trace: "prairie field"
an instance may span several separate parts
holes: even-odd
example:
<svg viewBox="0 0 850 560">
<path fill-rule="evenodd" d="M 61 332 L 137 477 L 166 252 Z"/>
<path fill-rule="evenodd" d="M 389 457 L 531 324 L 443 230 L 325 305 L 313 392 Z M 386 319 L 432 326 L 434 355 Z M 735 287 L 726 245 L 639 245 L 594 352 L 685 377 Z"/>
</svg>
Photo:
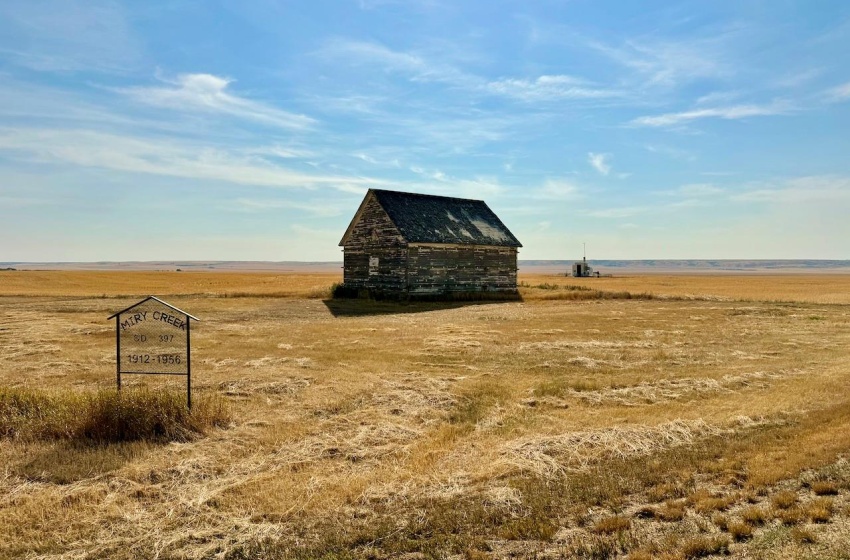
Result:
<svg viewBox="0 0 850 560">
<path fill-rule="evenodd" d="M 580 279 L 520 274 L 522 301 L 466 303 L 399 303 L 329 299 L 331 286 L 342 274 L 186 272 L 1 271 L 0 288 L 0 558 L 229 558 L 632 558 L 850 558 L 850 275 L 662 275 Z M 31 392 L 61 401 L 115 388 L 115 326 L 106 317 L 152 293 L 201 319 L 192 326 L 193 388 L 198 398 L 219 399 L 229 407 L 229 421 L 180 440 L 108 442 L 21 435 L 4 427 L 3 391 Z M 182 389 L 182 379 L 126 375 L 125 390 Z"/>
</svg>

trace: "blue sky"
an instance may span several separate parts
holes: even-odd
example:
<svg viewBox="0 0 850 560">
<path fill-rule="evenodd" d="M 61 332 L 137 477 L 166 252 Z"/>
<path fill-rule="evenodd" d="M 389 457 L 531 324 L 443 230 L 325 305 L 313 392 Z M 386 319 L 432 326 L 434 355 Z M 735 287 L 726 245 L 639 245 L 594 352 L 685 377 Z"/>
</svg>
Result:
<svg viewBox="0 0 850 560">
<path fill-rule="evenodd" d="M 524 244 L 520 259 L 571 259 L 580 256 L 583 241 L 593 259 L 704 258 L 850 258 L 850 3 L 843 1 L 480 1 L 410 0 L 121 2 L 96 0 L 6 0 L 0 4 L 0 261 L 207 260 L 341 260 L 338 242 L 368 187 L 484 199 Z"/>
</svg>

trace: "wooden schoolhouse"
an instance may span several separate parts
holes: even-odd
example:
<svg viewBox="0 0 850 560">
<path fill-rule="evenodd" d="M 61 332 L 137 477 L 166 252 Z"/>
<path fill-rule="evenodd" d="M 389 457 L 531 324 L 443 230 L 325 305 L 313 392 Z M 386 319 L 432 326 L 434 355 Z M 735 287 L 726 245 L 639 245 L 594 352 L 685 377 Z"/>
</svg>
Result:
<svg viewBox="0 0 850 560">
<path fill-rule="evenodd" d="M 344 250 L 344 287 L 380 295 L 401 296 L 433 295 L 486 291 L 515 293 L 517 288 L 517 254 L 521 244 L 484 201 L 374 189 L 369 189 L 339 244 Z"/>
</svg>

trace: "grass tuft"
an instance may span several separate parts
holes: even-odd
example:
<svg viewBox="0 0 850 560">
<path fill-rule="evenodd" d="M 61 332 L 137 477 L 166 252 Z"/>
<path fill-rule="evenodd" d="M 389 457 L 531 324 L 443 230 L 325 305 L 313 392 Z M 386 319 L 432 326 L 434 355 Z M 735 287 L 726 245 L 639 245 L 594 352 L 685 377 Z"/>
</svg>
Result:
<svg viewBox="0 0 850 560">
<path fill-rule="evenodd" d="M 810 530 L 806 528 L 800 527 L 796 527 L 791 530 L 791 536 L 793 540 L 799 544 L 812 544 L 816 542 L 816 538 L 814 533 Z"/>
<path fill-rule="evenodd" d="M 816 495 L 821 496 L 838 495 L 838 486 L 834 482 L 828 481 L 815 481 L 810 485 L 811 489 Z"/>
<path fill-rule="evenodd" d="M 671 501 L 669 501 L 655 510 L 655 518 L 661 520 L 670 522 L 673 521 L 679 521 L 684 518 L 685 512 L 685 508 L 684 504 Z"/>
<path fill-rule="evenodd" d="M 729 520 L 725 514 L 718 513 L 713 514 L 711 519 L 714 524 L 722 531 L 727 531 L 729 526 Z"/>
<path fill-rule="evenodd" d="M 729 524 L 727 528 L 728 532 L 737 543 L 751 538 L 754 530 L 753 526 L 745 522 L 737 521 Z"/>
<path fill-rule="evenodd" d="M 700 535 L 691 537 L 684 541 L 681 547 L 681 552 L 684 557 L 690 559 L 695 558 L 699 558 L 715 554 L 727 554 L 729 551 L 729 543 L 728 538 L 720 536 L 713 536 Z"/>
<path fill-rule="evenodd" d="M 834 504 L 831 498 L 817 498 L 805 506 L 805 510 L 807 515 L 812 522 L 817 523 L 828 523 L 832 516 L 834 511 Z"/>
<path fill-rule="evenodd" d="M 798 500 L 797 493 L 787 490 L 776 493 L 771 499 L 771 504 L 778 509 L 786 509 L 790 508 L 796 504 Z"/>
<path fill-rule="evenodd" d="M 765 524 L 768 519 L 768 516 L 764 509 L 758 507 L 752 506 L 741 511 L 740 515 L 744 522 L 758 526 Z"/>
<path fill-rule="evenodd" d="M 775 510 L 774 515 L 782 524 L 788 526 L 795 525 L 803 521 L 807 516 L 805 511 L 797 505 L 783 509 L 779 509 Z"/>
<path fill-rule="evenodd" d="M 0 389 L 0 437 L 26 441 L 51 440 L 65 440 L 110 443 L 140 441 L 189 441 L 215 427 L 224 427 L 231 422 L 231 412 L 226 402 L 216 394 L 204 394 L 196 398 L 190 411 L 186 406 L 185 395 L 171 392 L 142 390 L 102 391 L 95 393 L 57 393 L 28 389 Z"/>
<path fill-rule="evenodd" d="M 607 517 L 599 520 L 593 527 L 593 532 L 601 534 L 612 534 L 628 530 L 631 526 L 631 523 L 628 517 L 616 515 L 616 516 Z"/>
</svg>

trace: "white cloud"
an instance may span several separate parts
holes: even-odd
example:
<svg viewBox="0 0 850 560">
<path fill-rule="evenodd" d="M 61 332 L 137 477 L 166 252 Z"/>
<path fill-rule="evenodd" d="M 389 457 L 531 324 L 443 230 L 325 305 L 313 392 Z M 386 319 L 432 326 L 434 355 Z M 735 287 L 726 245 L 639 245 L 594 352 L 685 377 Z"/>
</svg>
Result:
<svg viewBox="0 0 850 560">
<path fill-rule="evenodd" d="M 625 94 L 618 90 L 600 87 L 581 78 L 564 75 L 542 75 L 532 79 L 506 77 L 496 80 L 489 80 L 446 63 L 418 53 L 393 50 L 383 45 L 361 41 L 341 41 L 337 40 L 327 44 L 320 53 L 324 58 L 336 61 L 342 58 L 358 64 L 376 66 L 388 71 L 406 74 L 411 82 L 444 83 L 464 90 L 469 93 L 504 96 L 528 102 L 566 100 L 584 100 L 620 97 Z"/>
<path fill-rule="evenodd" d="M 433 181 L 394 183 L 392 188 L 400 188 L 406 191 L 455 197 L 485 200 L 489 202 L 502 196 L 506 192 L 506 187 L 502 185 L 496 177 L 478 176 L 468 179 L 444 176 L 442 180 L 434 179 L 431 173 L 424 172 L 424 176 Z"/>
<path fill-rule="evenodd" d="M 741 92 L 737 91 L 717 91 L 699 97 L 696 101 L 696 105 L 712 105 L 720 103 L 727 103 L 741 97 Z"/>
<path fill-rule="evenodd" d="M 302 211 L 317 217 L 332 217 L 341 215 L 343 212 L 342 208 L 324 202 L 318 203 L 302 203 L 284 200 L 245 198 L 238 198 L 228 208 L 246 212 L 259 212 L 271 210 L 286 209 L 290 209 Z"/>
<path fill-rule="evenodd" d="M 622 92 L 609 89 L 595 87 L 582 79 L 564 75 L 543 75 L 533 80 L 523 79 L 507 78 L 487 83 L 485 87 L 488 92 L 516 98 L 527 102 L 549 100 L 576 99 L 594 99 L 623 96 Z"/>
<path fill-rule="evenodd" d="M 631 124 L 639 126 L 658 127 L 668 127 L 687 123 L 696 120 L 710 118 L 716 118 L 728 120 L 735 120 L 758 116 L 766 116 L 786 114 L 790 109 L 788 105 L 783 103 L 775 103 L 768 105 L 740 105 L 720 107 L 695 109 L 688 111 L 651 116 L 644 116 L 632 120 Z"/>
<path fill-rule="evenodd" d="M 270 156 L 283 159 L 301 159 L 311 157 L 315 155 L 312 151 L 305 149 L 276 145 L 268 146 L 250 147 L 243 149 L 243 153 L 247 155 L 251 155 Z"/>
<path fill-rule="evenodd" d="M 548 200 L 572 200 L 580 197 L 581 191 L 579 187 L 570 181 L 563 179 L 547 179 L 540 188 L 532 194 L 532 198 Z"/>
<path fill-rule="evenodd" d="M 387 133 L 400 134 L 408 149 L 412 146 L 424 147 L 433 154 L 435 148 L 439 151 L 453 153 L 463 153 L 484 144 L 500 141 L 508 137 L 511 129 L 534 122 L 534 118 L 522 115 L 494 116 L 489 114 L 473 113 L 471 117 L 446 117 L 435 114 L 425 117 L 417 115 L 400 115 L 386 119 L 386 125 L 392 129 Z"/>
<path fill-rule="evenodd" d="M 850 203 L 850 177 L 827 175 L 829 176 L 810 176 L 794 178 L 786 181 L 780 186 L 766 186 L 759 188 L 753 188 L 731 196 L 731 200 L 741 202 L 758 202 L 784 204 L 823 203 Z"/>
<path fill-rule="evenodd" d="M 611 169 L 611 165 L 606 161 L 608 154 L 600 154 L 589 152 L 588 155 L 588 163 L 601 174 L 606 176 L 610 173 Z"/>
<path fill-rule="evenodd" d="M 675 159 L 687 161 L 695 161 L 696 157 L 694 154 L 686 150 L 670 146 L 653 144 L 654 145 L 645 145 L 644 148 L 648 151 L 666 156 Z"/>
<path fill-rule="evenodd" d="M 787 88 L 785 89 L 796 88 L 805 85 L 823 74 L 824 70 L 823 68 L 809 68 L 811 69 L 801 71 L 797 70 L 789 73 L 775 81 L 775 85 L 780 88 Z"/>
<path fill-rule="evenodd" d="M 633 206 L 629 207 L 624 207 L 595 210 L 588 212 L 588 216 L 603 218 L 622 218 L 629 217 L 644 213 L 650 210 L 646 207 L 640 206 Z"/>
<path fill-rule="evenodd" d="M 850 99 L 850 82 L 831 88 L 826 91 L 827 98 L 833 101 L 842 101 Z"/>
<path fill-rule="evenodd" d="M 0 130 L 0 151 L 14 152 L 19 160 L 41 163 L 60 164 L 107 169 L 124 172 L 149 174 L 214 181 L 222 181 L 235 184 L 298 189 L 328 186 L 342 191 L 362 193 L 368 186 L 389 185 L 384 181 L 367 177 L 312 174 L 283 167 L 262 157 L 246 154 L 250 149 L 228 149 L 184 141 L 137 137 L 84 130 L 6 128 Z"/>
<path fill-rule="evenodd" d="M 134 34 L 120 5 L 109 0 L 6 0 L 0 3 L 0 53 L 16 64 L 39 71 L 60 72 L 105 72 L 121 74 L 138 65 L 143 58 L 142 49 Z"/>
<path fill-rule="evenodd" d="M 117 89 L 122 93 L 140 103 L 182 111 L 221 114 L 279 127 L 293 129 L 304 129 L 314 124 L 315 120 L 304 115 L 296 114 L 278 109 L 269 105 L 238 96 L 226 91 L 233 80 L 209 74 L 182 74 L 166 86 L 156 87 L 136 87 Z"/>
<path fill-rule="evenodd" d="M 418 54 L 393 50 L 383 45 L 377 43 L 362 41 L 335 40 L 327 44 L 318 54 L 322 57 L 336 62 L 342 59 L 354 63 L 381 67 L 385 70 L 407 74 L 410 80 L 416 82 L 438 82 L 470 86 L 476 85 L 480 79 L 466 73 L 451 65 L 432 61 Z"/>
<path fill-rule="evenodd" d="M 715 196 L 724 193 L 725 189 L 721 188 L 709 183 L 698 183 L 694 184 L 686 184 L 672 191 L 666 191 L 665 194 L 690 197 L 694 198 Z"/>
<path fill-rule="evenodd" d="M 587 45 L 617 62 L 633 70 L 646 85 L 675 87 L 682 83 L 704 78 L 717 78 L 729 75 L 733 70 L 721 61 L 723 57 L 722 36 L 718 36 L 708 39 L 692 39 L 687 42 L 659 42 L 655 43 L 628 41 L 621 47 L 615 47 L 591 40 Z"/>
</svg>

